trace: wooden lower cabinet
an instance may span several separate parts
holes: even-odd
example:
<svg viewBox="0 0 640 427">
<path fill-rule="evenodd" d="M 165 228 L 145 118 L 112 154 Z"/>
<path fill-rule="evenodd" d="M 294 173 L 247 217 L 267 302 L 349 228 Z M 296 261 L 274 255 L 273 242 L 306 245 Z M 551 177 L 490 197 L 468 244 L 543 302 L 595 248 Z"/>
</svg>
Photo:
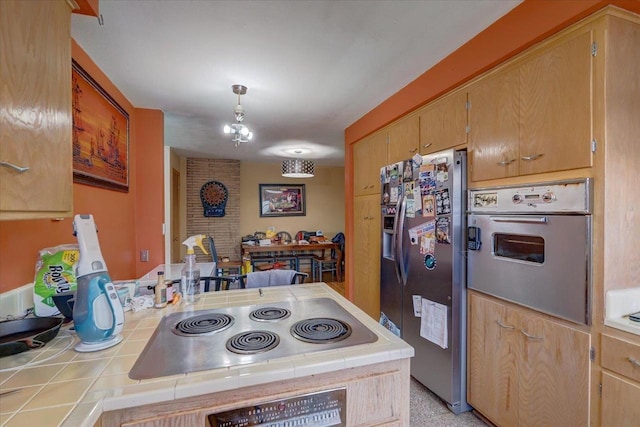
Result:
<svg viewBox="0 0 640 427">
<path fill-rule="evenodd" d="M 140 406 L 103 413 L 95 427 L 175 427 L 210 426 L 206 416 L 215 413 L 262 404 L 268 402 L 341 387 L 346 387 L 346 414 L 342 414 L 342 421 L 348 426 L 409 426 L 409 390 L 410 386 L 409 359 L 402 359 L 384 363 L 347 369 L 322 374 L 208 394 L 162 403 Z"/>
<path fill-rule="evenodd" d="M 380 315 L 380 268 L 381 246 L 381 218 L 380 195 L 373 195 L 356 197 L 354 203 L 354 234 L 355 238 L 353 243 L 354 253 L 354 271 L 353 302 L 376 321 Z"/>
<path fill-rule="evenodd" d="M 640 340 L 635 339 L 635 343 L 625 339 L 603 334 L 601 339 L 602 355 L 602 365 L 603 371 L 602 375 L 601 404 L 601 425 L 608 427 L 624 427 L 636 425 L 640 422 Z"/>
<path fill-rule="evenodd" d="M 587 426 L 589 422 L 589 410 L 590 334 L 577 329 L 564 322 L 556 321 L 527 309 L 470 291 L 469 297 L 468 362 L 468 402 L 479 412 L 498 426 Z"/>
</svg>

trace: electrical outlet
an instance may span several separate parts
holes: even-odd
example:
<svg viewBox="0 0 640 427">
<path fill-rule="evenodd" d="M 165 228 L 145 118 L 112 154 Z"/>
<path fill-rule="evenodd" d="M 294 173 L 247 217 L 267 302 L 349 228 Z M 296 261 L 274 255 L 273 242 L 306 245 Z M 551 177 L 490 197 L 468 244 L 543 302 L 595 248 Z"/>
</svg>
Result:
<svg viewBox="0 0 640 427">
<path fill-rule="evenodd" d="M 144 250 L 140 251 L 140 261 L 143 262 L 149 262 L 149 250 Z"/>
</svg>

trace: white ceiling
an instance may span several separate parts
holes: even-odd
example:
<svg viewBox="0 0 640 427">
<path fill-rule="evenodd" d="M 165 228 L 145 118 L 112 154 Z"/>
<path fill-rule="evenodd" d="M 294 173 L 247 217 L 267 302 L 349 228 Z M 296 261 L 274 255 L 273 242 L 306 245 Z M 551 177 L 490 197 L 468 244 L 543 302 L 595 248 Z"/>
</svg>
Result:
<svg viewBox="0 0 640 427">
<path fill-rule="evenodd" d="M 431 0 L 245 1 L 99 0 L 104 26 L 94 17 L 72 15 L 72 36 L 135 107 L 163 110 L 165 114 L 165 145 L 175 147 L 183 156 L 262 161 L 277 161 L 295 156 L 285 150 L 302 149 L 305 157 L 323 165 L 342 165 L 344 155 L 344 129 L 462 45 L 518 4 L 521 0 Z M 222 129 L 224 124 L 233 122 L 237 97 L 230 88 L 234 84 L 246 85 L 249 91 L 240 99 L 246 114 L 244 123 L 254 132 L 254 139 L 236 148 Z"/>
</svg>

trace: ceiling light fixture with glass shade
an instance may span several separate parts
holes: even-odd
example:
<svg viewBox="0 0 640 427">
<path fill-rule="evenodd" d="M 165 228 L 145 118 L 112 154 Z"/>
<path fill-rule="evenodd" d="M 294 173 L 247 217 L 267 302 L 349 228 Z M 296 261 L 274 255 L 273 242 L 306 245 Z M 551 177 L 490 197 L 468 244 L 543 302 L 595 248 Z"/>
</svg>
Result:
<svg viewBox="0 0 640 427">
<path fill-rule="evenodd" d="M 290 178 L 309 178 L 314 176 L 314 169 L 315 167 L 312 161 L 311 161 L 298 158 L 294 159 L 284 160 L 282 163 L 282 176 Z M 303 150 L 294 150 L 293 152 L 296 154 L 301 154 Z"/>
<path fill-rule="evenodd" d="M 245 115 L 244 110 L 240 102 L 240 96 L 247 93 L 247 87 L 242 85 L 232 85 L 233 94 L 234 93 L 238 95 L 238 103 L 234 110 L 236 122 L 230 125 L 225 125 L 223 129 L 224 133 L 232 135 L 232 140 L 235 144 L 236 148 L 242 143 L 250 141 L 253 137 L 253 134 L 246 125 L 242 123 Z"/>
</svg>

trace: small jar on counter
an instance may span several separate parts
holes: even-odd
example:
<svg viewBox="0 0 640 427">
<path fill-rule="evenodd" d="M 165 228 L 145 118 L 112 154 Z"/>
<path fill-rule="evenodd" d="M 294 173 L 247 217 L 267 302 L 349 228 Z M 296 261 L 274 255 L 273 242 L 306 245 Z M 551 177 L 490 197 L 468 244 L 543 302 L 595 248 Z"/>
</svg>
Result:
<svg viewBox="0 0 640 427">
<path fill-rule="evenodd" d="M 164 272 L 159 270 L 158 274 L 157 283 L 155 287 L 155 308 L 163 308 L 167 306 L 167 297 L 166 293 L 167 287 L 165 283 L 164 276 Z"/>
</svg>

